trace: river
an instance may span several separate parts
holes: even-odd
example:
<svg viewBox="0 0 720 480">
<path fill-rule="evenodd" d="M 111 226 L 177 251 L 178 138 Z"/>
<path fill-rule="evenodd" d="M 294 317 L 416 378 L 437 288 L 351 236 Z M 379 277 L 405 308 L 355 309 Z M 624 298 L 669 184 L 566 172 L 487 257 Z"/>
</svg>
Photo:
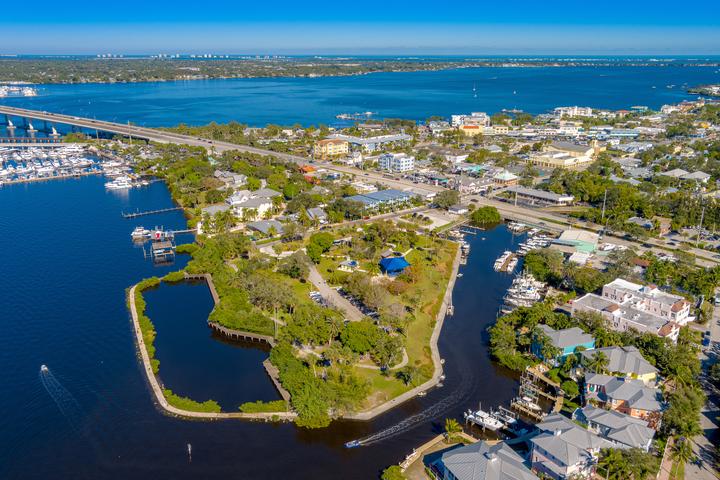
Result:
<svg viewBox="0 0 720 480">
<path fill-rule="evenodd" d="M 336 114 L 371 111 L 381 118 L 400 118 L 423 120 L 433 115 L 445 116 L 474 111 L 496 112 L 505 109 L 518 108 L 534 114 L 546 112 L 557 106 L 577 105 L 611 109 L 627 109 L 637 104 L 656 109 L 666 103 L 674 103 L 691 98 L 683 87 L 720 81 L 717 67 L 686 66 L 650 67 L 555 67 L 511 68 L 491 67 L 419 72 L 385 73 L 340 77 L 208 80 L 115 84 L 40 85 L 38 97 L 16 97 L 2 99 L 2 104 L 120 122 L 130 121 L 143 126 L 168 126 L 183 122 L 191 125 L 236 121 L 254 126 L 263 126 L 269 123 L 286 125 L 337 124 Z"/>
<path fill-rule="evenodd" d="M 120 211 L 168 206 L 172 203 L 162 182 L 121 194 L 105 191 L 102 177 L 93 177 L 7 186 L 0 189 L 3 275 L 0 280 L 4 298 L 0 305 L 0 362 L 3 366 L 3 392 L 0 401 L 0 479 L 55 478 L 315 478 L 336 478 L 340 471 L 345 479 L 374 479 L 383 468 L 402 459 L 409 450 L 438 432 L 446 416 L 456 416 L 481 400 L 486 407 L 507 403 L 516 388 L 515 380 L 489 361 L 485 328 L 494 321 L 499 301 L 511 278 L 491 270 L 492 261 L 514 239 L 504 227 L 469 238 L 473 251 L 454 290 L 455 315 L 447 319 L 439 342 L 447 376 L 444 387 L 403 405 L 372 422 L 335 422 L 328 429 L 308 431 L 286 424 L 276 425 L 235 421 L 197 422 L 166 417 L 156 409 L 137 358 L 132 329 L 124 299 L 125 288 L 144 277 L 163 274 L 183 266 L 186 260 L 179 256 L 174 266 L 154 267 L 130 241 L 129 233 L 138 221 L 121 219 Z M 267 352 L 230 345 L 212 337 L 203 323 L 212 304 L 205 286 L 199 285 L 165 285 L 148 293 L 148 314 L 157 321 L 160 376 L 169 388 L 201 400 L 215 397 L 227 410 L 256 397 L 276 398 L 260 364 Z M 410 429 L 371 446 L 352 450 L 343 449 L 343 442 L 379 431 L 442 401 L 446 409 L 416 423 Z M 144 224 L 178 228 L 185 223 L 179 211 L 146 218 Z M 38 374 L 40 365 L 46 363 L 61 389 L 45 389 Z M 194 445 L 192 463 L 188 463 L 186 443 Z"/>
</svg>

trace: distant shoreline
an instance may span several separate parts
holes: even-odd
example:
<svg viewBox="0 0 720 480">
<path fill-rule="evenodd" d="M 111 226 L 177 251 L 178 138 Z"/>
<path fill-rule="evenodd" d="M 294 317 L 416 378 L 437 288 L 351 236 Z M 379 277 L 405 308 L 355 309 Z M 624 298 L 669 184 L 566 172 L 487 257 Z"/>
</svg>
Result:
<svg viewBox="0 0 720 480">
<path fill-rule="evenodd" d="M 448 59 L 407 59 L 385 60 L 347 59 L 276 59 L 270 60 L 204 59 L 90 58 L 85 59 L 0 57 L 0 83 L 14 83 L 56 85 L 71 84 L 126 84 L 205 80 L 307 78 L 360 76 L 375 73 L 410 73 L 471 68 L 526 68 L 675 67 L 720 68 L 720 61 L 703 60 L 699 61 L 660 59 L 538 59 L 500 58 L 496 60 Z"/>
</svg>

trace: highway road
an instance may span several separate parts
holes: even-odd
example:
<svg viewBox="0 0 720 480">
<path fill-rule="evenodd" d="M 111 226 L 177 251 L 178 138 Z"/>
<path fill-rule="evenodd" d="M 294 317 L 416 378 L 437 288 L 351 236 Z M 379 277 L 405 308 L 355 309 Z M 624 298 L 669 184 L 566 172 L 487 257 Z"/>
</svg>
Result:
<svg viewBox="0 0 720 480">
<path fill-rule="evenodd" d="M 0 105 L 0 114 L 22 117 L 44 121 L 73 125 L 84 128 L 99 130 L 161 143 L 183 144 L 203 147 L 220 153 L 231 150 L 247 152 L 263 155 L 271 155 L 284 160 L 304 164 L 311 162 L 311 158 L 284 153 L 275 152 L 255 147 L 211 140 L 148 128 L 49 112 L 30 110 Z M 496 207 L 505 218 L 526 222 L 557 230 L 567 228 L 569 218 L 541 210 L 518 206 L 477 195 L 465 195 L 464 200 L 480 206 L 487 205 Z M 404 190 L 411 189 L 429 192 L 441 192 L 443 187 L 425 184 L 416 184 L 411 181 L 396 177 L 390 178 L 378 172 L 366 171 L 353 167 L 336 165 L 325 162 L 314 162 L 314 166 L 353 176 L 357 179 L 369 183 L 380 183 L 388 187 Z M 630 246 L 640 251 L 650 250 L 656 253 L 667 253 L 674 250 L 655 238 L 642 242 L 632 241 L 613 237 L 612 243 Z M 713 252 L 682 246 L 683 250 L 694 254 L 698 265 L 706 267 L 716 266 L 720 262 L 714 256 Z M 585 222 L 577 222 L 572 225 L 597 232 L 601 231 L 602 226 Z M 643 245 L 652 245 L 650 248 Z"/>
</svg>

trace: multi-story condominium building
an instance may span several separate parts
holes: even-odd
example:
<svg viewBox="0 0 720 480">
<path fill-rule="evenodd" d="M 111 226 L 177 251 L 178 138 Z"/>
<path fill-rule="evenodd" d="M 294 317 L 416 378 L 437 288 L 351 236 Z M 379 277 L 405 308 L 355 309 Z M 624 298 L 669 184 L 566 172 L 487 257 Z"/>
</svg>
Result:
<svg viewBox="0 0 720 480">
<path fill-rule="evenodd" d="M 415 157 L 402 153 L 389 153 L 378 156 L 378 167 L 382 170 L 393 172 L 405 172 L 413 170 L 415 167 Z"/>
<path fill-rule="evenodd" d="M 573 314 L 577 311 L 584 311 L 600 313 L 608 321 L 610 328 L 619 331 L 625 331 L 632 328 L 641 332 L 649 332 L 676 340 L 680 327 L 695 319 L 691 314 L 691 304 L 681 296 L 667 293 L 660 290 L 654 285 L 643 286 L 619 278 L 603 287 L 601 296 L 594 294 L 587 294 L 571 303 Z"/>
<path fill-rule="evenodd" d="M 490 124 L 490 117 L 484 112 L 473 112 L 469 115 L 451 115 L 451 125 L 454 127 L 459 127 L 467 125 L 486 126 Z"/>
<path fill-rule="evenodd" d="M 564 117 L 589 117 L 593 116 L 593 111 L 591 107 L 568 106 L 570 107 L 558 107 L 554 109 L 554 113 L 561 118 Z"/>
<path fill-rule="evenodd" d="M 330 158 L 335 158 L 349 154 L 349 141 L 338 139 L 325 139 L 317 142 L 314 146 L 313 154 L 315 158 L 326 160 Z"/>
</svg>

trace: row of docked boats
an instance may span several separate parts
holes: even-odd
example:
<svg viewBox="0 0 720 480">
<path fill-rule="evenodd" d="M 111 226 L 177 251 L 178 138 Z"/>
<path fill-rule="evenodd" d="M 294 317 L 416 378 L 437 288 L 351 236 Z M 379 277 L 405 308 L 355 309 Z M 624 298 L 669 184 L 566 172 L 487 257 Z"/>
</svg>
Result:
<svg viewBox="0 0 720 480">
<path fill-rule="evenodd" d="M 494 262 L 493 269 L 497 272 L 505 272 L 509 273 L 513 272 L 517 265 L 519 260 L 513 252 L 505 250 Z"/>
<path fill-rule="evenodd" d="M 503 298 L 503 304 L 500 310 L 502 314 L 507 314 L 519 307 L 529 307 L 543 299 L 546 292 L 546 283 L 537 280 L 530 274 L 526 272 L 515 277 L 511 285 Z"/>
<path fill-rule="evenodd" d="M 53 178 L 60 178 L 100 171 L 100 166 L 96 160 L 86 154 L 83 148 L 76 146 L 56 148 L 49 152 L 33 148 L 28 149 L 0 148 L 0 183 L 11 183 Z"/>
<path fill-rule="evenodd" d="M 125 190 L 136 187 L 145 186 L 149 185 L 150 181 L 139 178 L 135 178 L 130 175 L 120 175 L 112 180 L 105 183 L 105 188 L 111 190 Z"/>
<path fill-rule="evenodd" d="M 520 244 L 516 254 L 520 256 L 524 256 L 531 251 L 534 250 L 548 247 L 551 243 L 552 239 L 549 235 L 542 233 L 537 229 L 533 229 L 528 232 L 528 238 Z"/>
<path fill-rule="evenodd" d="M 165 230 L 161 227 L 156 227 L 153 229 L 147 229 L 142 226 L 137 226 L 131 233 L 131 239 L 135 242 L 144 242 L 148 240 L 159 241 L 170 241 L 174 239 L 174 232 L 171 230 Z"/>
</svg>

